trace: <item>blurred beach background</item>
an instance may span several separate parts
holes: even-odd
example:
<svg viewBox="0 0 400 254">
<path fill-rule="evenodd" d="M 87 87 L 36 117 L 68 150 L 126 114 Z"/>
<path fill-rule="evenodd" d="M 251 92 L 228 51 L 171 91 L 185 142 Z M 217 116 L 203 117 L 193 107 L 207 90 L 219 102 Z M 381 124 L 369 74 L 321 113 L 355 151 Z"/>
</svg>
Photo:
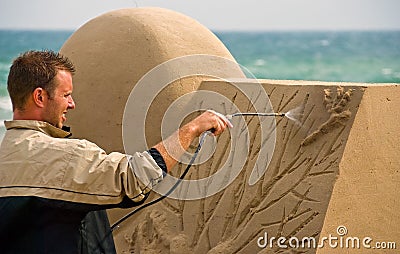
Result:
<svg viewBox="0 0 400 254">
<path fill-rule="evenodd" d="M 238 62 L 259 79 L 310 80 L 339 82 L 400 83 L 400 17 L 399 13 L 400 1 L 396 0 L 338 0 L 332 1 L 310 0 L 282 0 L 278 1 L 268 0 L 263 1 L 251 0 L 244 2 L 223 0 L 215 1 L 209 0 L 195 1 L 153 0 L 87 0 L 83 1 L 75 0 L 64 2 L 60 5 L 57 1 L 43 0 L 28 1 L 22 0 L 0 0 L 0 141 L 4 133 L 3 119 L 10 119 L 12 115 L 11 104 L 6 87 L 8 72 L 13 59 L 25 51 L 47 49 L 58 51 L 71 34 L 89 20 L 103 13 L 115 9 L 136 7 L 155 6 L 180 12 L 197 20 L 215 33 L 231 52 Z"/>
</svg>

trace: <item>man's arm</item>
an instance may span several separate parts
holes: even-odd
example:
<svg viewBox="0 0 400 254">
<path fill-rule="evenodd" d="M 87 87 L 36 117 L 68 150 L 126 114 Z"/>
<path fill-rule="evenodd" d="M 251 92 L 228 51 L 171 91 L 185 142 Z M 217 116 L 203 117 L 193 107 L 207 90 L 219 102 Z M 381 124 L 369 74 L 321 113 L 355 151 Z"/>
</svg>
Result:
<svg viewBox="0 0 400 254">
<path fill-rule="evenodd" d="M 209 130 L 213 130 L 213 135 L 219 135 L 227 128 L 227 123 L 223 119 L 219 117 L 215 114 L 209 111 L 205 112 L 190 122 L 179 129 L 170 136 L 166 140 L 162 141 L 153 147 L 159 151 L 165 162 L 168 172 L 172 169 L 179 159 L 189 147 L 195 138 L 199 136 L 204 132 Z"/>
</svg>

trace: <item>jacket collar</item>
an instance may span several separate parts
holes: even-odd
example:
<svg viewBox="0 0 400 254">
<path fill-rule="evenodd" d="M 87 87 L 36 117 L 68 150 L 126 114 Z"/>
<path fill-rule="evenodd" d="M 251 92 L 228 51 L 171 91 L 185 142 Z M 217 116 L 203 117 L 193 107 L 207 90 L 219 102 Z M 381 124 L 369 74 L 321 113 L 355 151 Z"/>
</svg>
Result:
<svg viewBox="0 0 400 254">
<path fill-rule="evenodd" d="M 43 121 L 29 120 L 14 120 L 10 121 L 5 121 L 4 123 L 7 130 L 12 129 L 29 129 L 39 131 L 48 135 L 52 137 L 59 138 L 66 138 L 71 136 L 72 134 L 68 131 L 58 128 L 48 123 Z"/>
</svg>

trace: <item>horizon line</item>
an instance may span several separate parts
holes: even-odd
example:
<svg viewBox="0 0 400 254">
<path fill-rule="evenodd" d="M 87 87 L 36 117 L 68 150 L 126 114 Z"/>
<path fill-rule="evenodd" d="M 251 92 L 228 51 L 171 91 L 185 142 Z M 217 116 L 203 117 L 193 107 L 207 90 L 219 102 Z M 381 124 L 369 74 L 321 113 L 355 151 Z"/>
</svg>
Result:
<svg viewBox="0 0 400 254">
<path fill-rule="evenodd" d="M 262 32 L 400 32 L 400 28 L 341 28 L 298 28 L 294 29 L 283 28 L 281 29 L 277 28 L 272 29 L 209 29 L 212 33 L 229 32 L 255 32 L 253 33 Z M 30 32 L 28 31 L 57 32 L 63 32 L 61 31 L 69 32 L 73 32 L 78 31 L 80 27 L 75 29 L 73 28 L 24 28 L 18 27 L 14 28 L 4 27 L 0 27 L 0 31 L 25 31 Z"/>
</svg>

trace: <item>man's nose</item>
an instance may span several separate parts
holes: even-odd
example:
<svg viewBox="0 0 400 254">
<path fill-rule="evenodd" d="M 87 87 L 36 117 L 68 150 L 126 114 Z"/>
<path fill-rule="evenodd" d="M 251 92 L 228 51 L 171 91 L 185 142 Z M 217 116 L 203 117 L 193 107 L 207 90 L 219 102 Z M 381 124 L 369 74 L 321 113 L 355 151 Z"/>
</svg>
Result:
<svg viewBox="0 0 400 254">
<path fill-rule="evenodd" d="M 75 107 L 75 103 L 72 97 L 73 96 L 69 96 L 68 105 L 68 109 L 74 109 Z"/>
</svg>

